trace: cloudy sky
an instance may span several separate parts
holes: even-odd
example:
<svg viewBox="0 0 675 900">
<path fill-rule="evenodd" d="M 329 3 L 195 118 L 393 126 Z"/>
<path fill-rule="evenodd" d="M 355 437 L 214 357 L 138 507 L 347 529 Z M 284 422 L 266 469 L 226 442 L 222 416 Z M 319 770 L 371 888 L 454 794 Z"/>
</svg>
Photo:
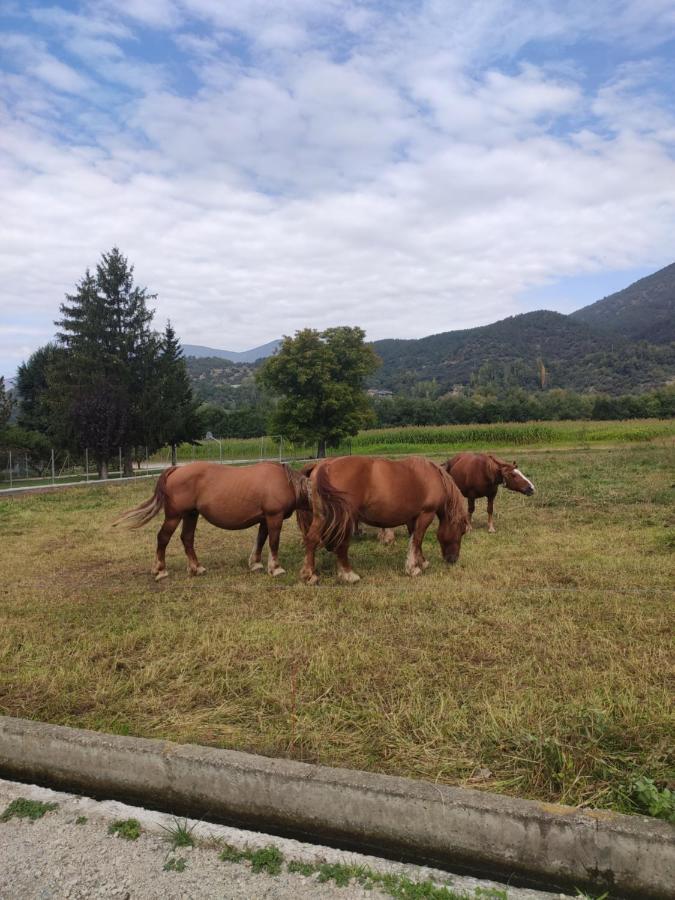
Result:
<svg viewBox="0 0 675 900">
<path fill-rule="evenodd" d="M 0 0 L 0 374 L 13 374 L 16 364 L 51 336 L 60 301 L 103 251 L 117 244 L 135 265 L 137 280 L 157 294 L 157 325 L 170 316 L 184 342 L 244 350 L 306 325 L 361 324 L 370 337 L 415 336 L 474 325 L 542 306 L 568 312 L 675 260 L 675 1 L 671 0 L 209 0 L 77 0 L 49 3 Z"/>
</svg>

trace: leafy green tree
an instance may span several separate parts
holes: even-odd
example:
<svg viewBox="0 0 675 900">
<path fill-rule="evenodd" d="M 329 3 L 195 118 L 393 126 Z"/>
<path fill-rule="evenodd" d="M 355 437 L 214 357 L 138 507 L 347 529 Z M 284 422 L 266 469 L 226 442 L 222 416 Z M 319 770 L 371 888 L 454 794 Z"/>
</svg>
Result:
<svg viewBox="0 0 675 900">
<path fill-rule="evenodd" d="M 328 446 L 335 446 L 345 437 L 353 435 L 373 421 L 372 409 L 364 390 L 364 381 L 379 366 L 379 359 L 371 347 L 366 345 L 364 331 L 357 327 L 336 327 L 321 332 L 311 329 L 299 330 L 294 337 L 285 337 L 279 351 L 262 365 L 257 374 L 258 382 L 280 398 L 271 420 L 272 429 L 294 440 L 317 441 L 317 456 L 324 457 Z"/>
</svg>

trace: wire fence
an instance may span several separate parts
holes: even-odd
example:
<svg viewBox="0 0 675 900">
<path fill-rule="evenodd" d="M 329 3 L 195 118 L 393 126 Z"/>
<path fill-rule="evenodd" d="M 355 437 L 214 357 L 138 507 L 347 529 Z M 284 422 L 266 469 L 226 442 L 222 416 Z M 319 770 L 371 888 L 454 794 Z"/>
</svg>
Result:
<svg viewBox="0 0 675 900">
<path fill-rule="evenodd" d="M 203 440 L 193 444 L 183 444 L 173 447 L 168 446 L 151 453 L 147 447 L 135 448 L 128 457 L 120 447 L 101 467 L 93 452 L 87 448 L 81 455 L 52 448 L 40 451 L 17 448 L 0 448 L 0 494 L 4 492 L 51 486 L 67 486 L 100 481 L 116 481 L 155 476 L 170 465 L 181 465 L 195 461 L 209 461 L 233 465 L 268 460 L 295 462 L 310 458 L 316 454 L 316 448 L 294 443 L 280 434 L 248 439 L 220 439 L 209 433 Z M 351 442 L 347 441 L 329 451 L 330 455 L 346 455 L 351 453 Z"/>
</svg>

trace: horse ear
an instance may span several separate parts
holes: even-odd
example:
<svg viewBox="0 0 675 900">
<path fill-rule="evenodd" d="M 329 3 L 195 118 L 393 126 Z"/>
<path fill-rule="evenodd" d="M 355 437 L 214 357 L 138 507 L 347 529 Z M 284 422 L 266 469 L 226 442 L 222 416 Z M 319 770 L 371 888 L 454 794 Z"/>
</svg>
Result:
<svg viewBox="0 0 675 900">
<path fill-rule="evenodd" d="M 513 463 L 513 467 L 516 468 L 517 468 L 517 463 L 515 460 Z"/>
</svg>

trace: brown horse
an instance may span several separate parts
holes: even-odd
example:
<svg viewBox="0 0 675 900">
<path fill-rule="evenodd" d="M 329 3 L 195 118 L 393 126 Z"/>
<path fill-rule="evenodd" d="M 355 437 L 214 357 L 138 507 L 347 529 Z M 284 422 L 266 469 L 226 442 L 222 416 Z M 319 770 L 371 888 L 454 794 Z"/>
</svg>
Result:
<svg viewBox="0 0 675 900">
<path fill-rule="evenodd" d="M 251 571 L 262 571 L 261 555 L 265 542 L 269 537 L 269 556 L 267 570 L 270 575 L 277 576 L 285 573 L 277 560 L 282 523 L 299 507 L 309 507 L 308 480 L 282 463 L 266 462 L 235 468 L 214 463 L 196 462 L 179 467 L 169 467 L 158 479 L 153 496 L 137 507 L 124 513 L 114 524 L 123 524 L 131 528 L 141 528 L 163 509 L 165 520 L 158 533 L 156 559 L 151 571 L 157 581 L 168 576 L 165 561 L 166 548 L 181 519 L 183 523 L 181 537 L 188 560 L 188 573 L 201 576 L 206 570 L 198 561 L 194 548 L 194 537 L 198 518 L 200 514 L 210 523 L 223 529 L 238 530 L 259 524 L 257 538 L 248 562 Z"/>
<path fill-rule="evenodd" d="M 296 514 L 298 525 L 304 537 L 308 531 L 312 518 L 311 507 L 307 509 L 298 509 Z M 396 539 L 396 535 L 393 528 L 380 528 L 377 533 L 377 538 L 380 543 L 386 546 L 394 543 Z M 312 460 L 301 467 L 300 473 L 308 478 L 318 463 L 318 460 Z M 360 537 L 365 535 L 362 521 L 358 520 L 354 525 L 353 534 Z"/>
<path fill-rule="evenodd" d="M 417 576 L 429 565 L 422 552 L 422 540 L 435 515 L 439 518 L 438 538 L 445 561 L 453 564 L 458 559 L 462 537 L 468 525 L 463 498 L 453 481 L 441 467 L 421 457 L 411 457 L 397 462 L 386 459 L 354 456 L 329 459 L 316 464 L 311 473 L 312 520 L 305 535 L 305 561 L 299 577 L 311 585 L 318 582 L 315 563 L 315 552 L 320 545 L 336 552 L 339 578 L 346 582 L 357 582 L 360 578 L 352 569 L 347 553 L 354 526 L 359 521 L 378 528 L 390 528 L 406 524 L 411 538 L 405 569 L 408 575 Z"/>
<path fill-rule="evenodd" d="M 468 501 L 469 528 L 471 528 L 471 519 L 475 509 L 475 502 L 477 498 L 487 497 L 488 523 L 488 533 L 495 533 L 494 520 L 494 500 L 501 483 L 509 490 L 531 496 L 535 491 L 534 484 L 519 471 L 516 461 L 509 463 L 491 454 L 462 452 L 449 459 L 444 466 Z"/>
</svg>

